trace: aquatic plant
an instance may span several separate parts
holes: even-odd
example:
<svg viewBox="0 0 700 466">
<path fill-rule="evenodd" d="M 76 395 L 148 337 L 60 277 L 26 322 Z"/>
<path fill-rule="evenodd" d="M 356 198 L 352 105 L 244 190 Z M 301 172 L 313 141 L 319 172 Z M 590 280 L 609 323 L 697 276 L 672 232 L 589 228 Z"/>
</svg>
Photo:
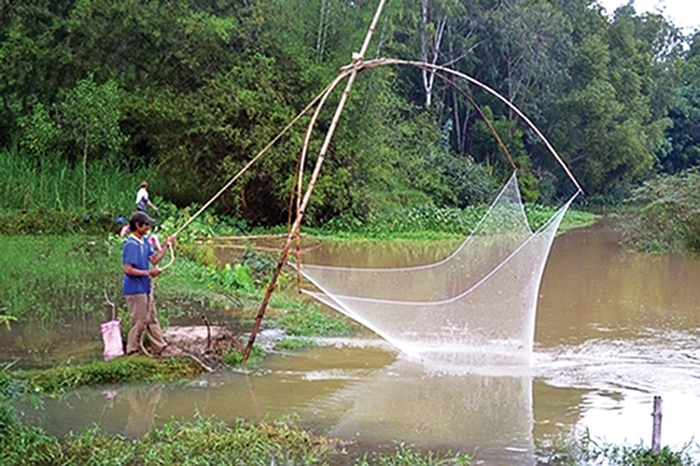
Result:
<svg viewBox="0 0 700 466">
<path fill-rule="evenodd" d="M 278 341 L 275 345 L 275 350 L 285 350 L 290 351 L 310 348 L 316 346 L 316 340 L 312 338 L 294 337 L 286 337 Z"/>
<path fill-rule="evenodd" d="M 320 227 L 305 230 L 318 236 L 354 239 L 409 239 L 426 240 L 457 237 L 462 237 L 474 229 L 486 212 L 488 205 L 478 205 L 468 206 L 462 209 L 425 205 L 421 206 L 375 213 L 370 217 L 362 220 L 352 217 L 336 217 Z M 557 208 L 535 204 L 525 204 L 525 211 L 532 228 L 536 230 L 556 212 Z M 569 210 L 562 223 L 562 229 L 593 223 L 596 217 L 589 213 Z"/>
<path fill-rule="evenodd" d="M 243 357 L 243 352 L 234 350 L 224 353 L 222 359 L 225 365 L 231 368 L 236 368 L 240 367 Z M 253 347 L 247 363 L 248 368 L 259 366 L 267 353 L 258 345 L 253 346 Z"/>
<path fill-rule="evenodd" d="M 289 302 L 285 307 L 285 311 L 277 315 L 269 317 L 271 322 L 268 325 L 285 330 L 288 335 L 303 337 L 334 336 L 340 336 L 349 334 L 351 329 L 350 324 L 345 320 L 322 312 L 317 304 L 309 303 Z"/>
<path fill-rule="evenodd" d="M 465 466 L 470 465 L 472 461 L 472 457 L 467 454 L 453 454 L 450 452 L 443 454 L 436 453 L 432 451 L 420 452 L 412 449 L 404 443 L 400 443 L 396 446 L 396 450 L 393 454 L 367 453 L 353 463 L 357 466 L 367 466 L 371 465 L 390 466 L 397 466 L 401 465 L 412 466 L 439 466 L 458 465 Z"/>
</svg>

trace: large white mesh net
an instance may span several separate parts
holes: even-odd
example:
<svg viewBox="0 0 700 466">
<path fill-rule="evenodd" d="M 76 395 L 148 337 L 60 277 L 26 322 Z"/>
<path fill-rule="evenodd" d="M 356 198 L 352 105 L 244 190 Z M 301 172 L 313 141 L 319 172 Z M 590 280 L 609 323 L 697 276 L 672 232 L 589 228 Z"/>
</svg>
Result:
<svg viewBox="0 0 700 466">
<path fill-rule="evenodd" d="M 495 199 L 486 214 L 468 238 L 451 255 L 433 264 L 399 268 L 379 269 L 323 266 L 304 263 L 300 271 L 318 290 L 303 290 L 318 300 L 366 326 L 407 355 L 429 362 L 452 365 L 528 364 L 532 352 L 538 292 L 546 261 L 557 229 L 574 196 L 566 203 L 536 232 L 532 231 L 526 219 L 515 173 Z"/>
</svg>

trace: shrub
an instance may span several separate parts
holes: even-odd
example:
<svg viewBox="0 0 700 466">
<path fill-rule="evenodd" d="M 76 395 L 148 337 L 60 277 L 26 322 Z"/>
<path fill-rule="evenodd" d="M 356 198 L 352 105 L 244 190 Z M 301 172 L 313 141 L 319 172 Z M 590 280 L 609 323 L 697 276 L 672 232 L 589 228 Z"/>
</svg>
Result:
<svg viewBox="0 0 700 466">
<path fill-rule="evenodd" d="M 696 253 L 700 252 L 700 199 L 698 192 L 700 185 L 700 176 L 694 169 L 675 175 L 661 175 L 645 183 L 634 191 L 628 202 L 639 208 L 633 214 L 629 215 L 622 229 L 624 243 L 633 248 L 649 252 L 665 252 L 672 251 Z"/>
</svg>

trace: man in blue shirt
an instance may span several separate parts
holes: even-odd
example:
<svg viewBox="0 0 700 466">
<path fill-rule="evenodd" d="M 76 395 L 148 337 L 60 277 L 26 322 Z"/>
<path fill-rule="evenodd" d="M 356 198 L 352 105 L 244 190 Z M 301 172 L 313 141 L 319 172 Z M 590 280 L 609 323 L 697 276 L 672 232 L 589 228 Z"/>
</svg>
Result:
<svg viewBox="0 0 700 466">
<path fill-rule="evenodd" d="M 172 244 L 174 237 L 169 237 L 163 249 L 157 252 L 154 251 L 146 235 L 148 230 L 155 221 L 144 212 L 138 211 L 132 214 L 129 220 L 131 234 L 123 244 L 122 253 L 122 260 L 124 273 L 123 282 L 123 290 L 129 309 L 132 321 L 132 326 L 128 336 L 126 353 L 130 355 L 139 353 L 141 349 L 141 339 L 144 332 L 147 336 L 151 347 L 155 355 L 162 354 L 168 345 L 164 338 L 156 313 L 151 282 L 151 277 L 156 277 L 162 272 L 158 267 L 150 268 L 150 264 L 157 265 L 163 257 L 168 246 Z"/>
</svg>

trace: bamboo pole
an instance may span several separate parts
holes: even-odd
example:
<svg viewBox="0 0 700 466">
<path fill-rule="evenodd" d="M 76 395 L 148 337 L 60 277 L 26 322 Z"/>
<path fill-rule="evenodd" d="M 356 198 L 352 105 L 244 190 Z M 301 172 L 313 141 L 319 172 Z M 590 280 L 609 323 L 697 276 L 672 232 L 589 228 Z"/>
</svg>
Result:
<svg viewBox="0 0 700 466">
<path fill-rule="evenodd" d="M 362 62 L 362 69 L 368 69 L 382 66 L 399 65 L 413 66 L 422 69 L 428 68 L 429 69 L 439 71 L 456 76 L 478 86 L 495 97 L 502 102 L 511 110 L 521 118 L 536 134 L 562 168 L 566 174 L 580 193 L 584 192 L 582 188 L 572 173 L 551 144 L 547 139 L 528 117 L 517 107 L 507 99 L 492 88 L 472 77 L 463 73 L 442 66 L 421 62 L 407 60 L 383 58 L 379 59 Z"/>
<path fill-rule="evenodd" d="M 451 80 L 439 73 L 435 73 L 436 76 L 455 89 L 458 93 L 464 97 L 477 112 L 485 123 L 489 128 L 497 143 L 513 169 L 514 171 L 518 168 L 498 132 L 481 108 L 474 100 L 473 98 Z"/>
<path fill-rule="evenodd" d="M 181 232 L 217 199 L 241 176 L 253 165 L 305 114 L 327 93 L 329 86 L 320 93 L 300 112 L 296 115 L 278 135 L 274 138 L 234 176 L 213 196 L 175 232 L 173 236 L 177 236 Z"/>
<path fill-rule="evenodd" d="M 245 366 L 249 357 L 271 296 L 273 292 L 282 269 L 287 260 L 292 242 L 296 234 L 299 230 L 301 222 L 312 192 L 319 175 L 330 141 L 345 104 L 353 83 L 356 72 L 351 73 L 340 101 L 317 159 L 307 190 L 299 207 L 295 221 L 286 239 L 272 278 L 268 285 L 265 295 L 257 313 L 254 325 L 241 364 Z"/>
<path fill-rule="evenodd" d="M 350 74 L 349 70 L 344 70 L 335 79 L 329 89 L 320 100 L 311 118 L 306 130 L 297 166 L 296 183 L 297 181 L 296 208 L 297 217 L 301 210 L 301 206 L 303 187 L 303 172 L 310 143 L 312 133 L 319 115 L 328 97 L 338 84 Z M 301 265 L 301 256 L 300 233 L 297 236 L 297 263 Z M 297 289 L 301 293 L 302 281 L 302 277 L 301 270 L 297 268 Z M 294 228 L 290 228 L 289 232 L 293 232 Z"/>
<path fill-rule="evenodd" d="M 242 365 L 245 366 L 260 328 L 263 317 L 271 296 L 283 267 L 286 262 L 294 236 L 298 233 L 315 184 L 332 138 L 353 85 L 358 73 L 362 68 L 363 58 L 382 12 L 386 0 L 380 0 L 374 17 L 366 35 L 365 40 L 359 53 L 353 55 L 353 60 L 350 66 L 343 71 L 350 70 L 348 80 L 321 148 L 307 189 L 298 210 L 295 221 L 287 238 L 273 276 L 267 288 L 265 296 L 260 306 L 252 332 L 242 360 Z M 319 113 L 320 108 L 316 108 Z"/>
<path fill-rule="evenodd" d="M 470 76 L 441 66 L 412 61 L 395 59 L 380 59 L 368 61 L 363 61 L 363 56 L 375 27 L 384 4 L 382 0 L 378 8 L 360 54 L 353 54 L 353 63 L 343 68 L 344 72 L 350 70 L 348 82 L 341 98 L 321 149 L 308 186 L 303 199 L 299 205 L 296 219 L 290 230 L 284 245 L 274 274 L 267 288 L 266 293 L 258 311 L 255 322 L 242 362 L 245 366 L 258 332 L 271 296 L 283 267 L 286 262 L 293 239 L 298 234 L 303 217 L 333 135 L 355 79 L 359 71 L 387 65 L 406 65 L 440 71 L 459 77 L 483 89 L 500 100 L 524 121 L 537 135 L 560 165 L 580 193 L 584 192 L 581 186 L 553 147 L 546 138 L 530 119 L 526 116 L 513 104 L 500 94 L 490 87 Z M 341 73 L 322 99 L 324 101 L 338 82 L 347 76 Z M 307 129 L 307 135 L 304 145 L 303 154 L 308 144 L 309 136 L 316 118 L 312 118 L 312 122 Z M 319 104 L 315 113 L 316 117 L 323 105 Z M 304 168 L 300 165 L 300 171 Z"/>
<path fill-rule="evenodd" d="M 659 454 L 661 447 L 661 436 L 662 414 L 662 400 L 661 396 L 654 396 L 653 401 L 653 413 L 652 411 L 653 423 L 652 436 L 651 447 L 652 453 L 656 455 Z"/>
</svg>

